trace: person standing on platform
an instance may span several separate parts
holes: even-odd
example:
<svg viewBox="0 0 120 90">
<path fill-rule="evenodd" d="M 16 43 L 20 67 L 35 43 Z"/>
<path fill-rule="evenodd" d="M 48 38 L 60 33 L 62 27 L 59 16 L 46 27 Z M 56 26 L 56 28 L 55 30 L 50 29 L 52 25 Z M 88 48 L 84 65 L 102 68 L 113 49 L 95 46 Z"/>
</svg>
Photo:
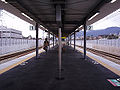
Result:
<svg viewBox="0 0 120 90">
<path fill-rule="evenodd" d="M 43 49 L 47 52 L 49 44 L 49 40 L 48 42 L 47 38 L 45 38 Z"/>
</svg>

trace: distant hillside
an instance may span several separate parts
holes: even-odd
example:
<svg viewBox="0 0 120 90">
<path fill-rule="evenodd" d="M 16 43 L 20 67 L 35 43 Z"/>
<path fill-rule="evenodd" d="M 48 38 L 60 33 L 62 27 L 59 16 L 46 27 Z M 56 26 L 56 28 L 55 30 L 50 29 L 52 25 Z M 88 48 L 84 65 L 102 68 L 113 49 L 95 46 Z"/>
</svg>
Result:
<svg viewBox="0 0 120 90">
<path fill-rule="evenodd" d="M 89 36 L 96 36 L 103 35 L 116 34 L 118 35 L 120 32 L 120 27 L 109 27 L 109 28 L 98 30 L 91 30 L 87 31 L 86 35 Z M 77 32 L 76 35 L 78 37 L 85 35 L 83 33 L 83 31 L 79 31 L 81 32 Z"/>
</svg>

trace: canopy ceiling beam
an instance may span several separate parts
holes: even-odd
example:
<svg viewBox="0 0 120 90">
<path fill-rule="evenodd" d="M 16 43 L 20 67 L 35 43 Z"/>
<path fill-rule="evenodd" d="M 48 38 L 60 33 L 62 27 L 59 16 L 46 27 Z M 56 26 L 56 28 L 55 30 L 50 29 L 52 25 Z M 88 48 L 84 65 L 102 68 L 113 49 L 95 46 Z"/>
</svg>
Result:
<svg viewBox="0 0 120 90">
<path fill-rule="evenodd" d="M 85 24 L 83 23 L 87 21 L 85 20 L 87 20 L 91 17 L 98 12 L 99 12 L 99 9 L 107 3 L 108 3 L 112 0 L 103 0 L 99 3 L 92 9 L 91 10 L 86 17 L 82 20 L 81 19 L 81 23 L 76 26 L 73 31 L 74 32 L 79 26 Z"/>
<path fill-rule="evenodd" d="M 37 16 L 44 15 L 49 15 L 47 16 L 51 15 L 54 16 L 52 15 L 56 15 L 53 13 L 38 13 L 34 14 Z M 65 13 L 65 15 L 86 15 L 88 13 Z"/>
<path fill-rule="evenodd" d="M 16 7 L 16 4 L 18 6 L 17 9 L 19 9 L 21 12 L 22 14 L 22 12 L 29 16 L 31 18 L 36 22 L 38 23 L 47 29 L 49 29 L 49 31 L 51 31 L 48 26 L 47 26 L 42 22 L 41 22 L 40 18 L 36 17 L 34 13 L 22 3 L 18 0 L 6 0 L 6 1 Z"/>
<path fill-rule="evenodd" d="M 63 24 L 80 24 L 82 22 L 80 21 L 64 21 Z M 45 24 L 57 24 L 57 22 L 55 21 L 41 21 Z"/>
</svg>

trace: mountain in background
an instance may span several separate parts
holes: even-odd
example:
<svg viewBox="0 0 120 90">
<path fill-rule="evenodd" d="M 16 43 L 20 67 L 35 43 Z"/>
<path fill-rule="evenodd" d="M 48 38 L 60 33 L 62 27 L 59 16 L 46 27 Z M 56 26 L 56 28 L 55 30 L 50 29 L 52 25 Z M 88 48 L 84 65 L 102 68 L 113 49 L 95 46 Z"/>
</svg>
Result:
<svg viewBox="0 0 120 90">
<path fill-rule="evenodd" d="M 86 35 L 89 36 L 95 36 L 104 35 L 117 34 L 117 36 L 120 32 L 120 27 L 109 27 L 109 28 L 97 30 L 90 30 L 86 32 Z M 77 32 L 76 35 L 78 37 L 83 36 L 84 35 L 84 31 L 79 31 L 81 32 Z"/>
</svg>

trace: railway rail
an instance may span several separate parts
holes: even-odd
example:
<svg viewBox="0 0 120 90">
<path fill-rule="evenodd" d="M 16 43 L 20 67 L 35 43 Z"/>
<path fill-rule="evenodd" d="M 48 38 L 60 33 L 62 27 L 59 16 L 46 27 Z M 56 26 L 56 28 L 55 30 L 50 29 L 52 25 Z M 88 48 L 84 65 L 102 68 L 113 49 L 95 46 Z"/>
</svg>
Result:
<svg viewBox="0 0 120 90">
<path fill-rule="evenodd" d="M 95 54 L 99 54 L 100 55 L 109 57 L 115 59 L 120 60 L 120 56 L 106 52 L 98 50 L 97 50 L 90 48 L 86 48 L 86 50 L 91 52 Z M 76 45 L 77 47 L 84 48 L 82 46 Z"/>
<path fill-rule="evenodd" d="M 29 49 L 27 50 L 14 53 L 2 56 L 0 56 L 0 61 L 5 60 L 10 58 L 23 56 L 33 52 L 35 51 L 35 48 L 31 48 L 33 49 Z M 41 48 L 43 47 L 39 47 L 39 49 Z"/>
<path fill-rule="evenodd" d="M 34 48 L 27 50 L 23 51 L 10 54 L 6 55 L 0 57 L 0 61 L 11 58 L 16 57 L 24 56 L 25 55 L 31 53 L 35 51 L 35 48 Z M 120 60 L 120 56 L 112 54 L 102 51 L 96 50 L 91 48 L 87 48 L 87 51 L 89 51 L 95 54 L 98 54 L 103 56 L 107 56 L 111 58 L 113 58 L 119 60 Z M 84 48 L 82 46 L 76 45 L 77 47 Z M 43 47 L 39 47 L 39 49 L 41 48 Z"/>
</svg>

